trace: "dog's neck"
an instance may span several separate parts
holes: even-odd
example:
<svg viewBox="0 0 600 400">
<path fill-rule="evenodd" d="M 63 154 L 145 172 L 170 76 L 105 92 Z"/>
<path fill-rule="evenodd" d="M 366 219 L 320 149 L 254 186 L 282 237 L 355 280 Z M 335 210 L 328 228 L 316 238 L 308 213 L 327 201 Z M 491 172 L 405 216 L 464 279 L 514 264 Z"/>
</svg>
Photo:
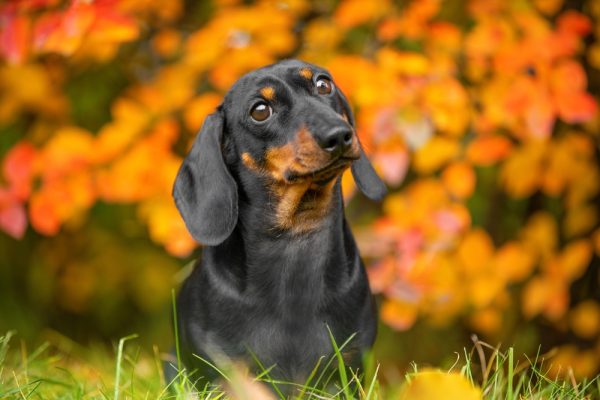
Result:
<svg viewBox="0 0 600 400">
<path fill-rule="evenodd" d="M 351 272 L 353 266 L 358 260 L 358 253 L 352 236 L 345 220 L 339 178 L 330 185 L 330 196 L 325 211 L 319 210 L 319 225 L 310 225 L 311 229 L 295 229 L 279 226 L 278 221 L 268 218 L 269 215 L 276 215 L 282 204 L 275 200 L 271 188 L 253 186 L 251 195 L 241 193 L 240 199 L 238 223 L 231 237 L 219 246 L 208 248 L 205 257 L 211 257 L 211 263 L 224 263 L 222 267 L 229 277 L 234 277 L 240 291 L 256 291 L 264 300 L 277 302 L 278 297 L 295 297 L 305 307 L 311 308 L 319 303 L 327 291 L 339 286 Z M 296 197 L 294 209 L 300 212 L 290 222 L 299 221 L 303 213 L 311 214 L 310 204 L 304 204 L 319 198 L 309 198 L 315 194 L 306 191 L 303 195 Z M 292 194 L 302 189 L 290 188 Z"/>
</svg>

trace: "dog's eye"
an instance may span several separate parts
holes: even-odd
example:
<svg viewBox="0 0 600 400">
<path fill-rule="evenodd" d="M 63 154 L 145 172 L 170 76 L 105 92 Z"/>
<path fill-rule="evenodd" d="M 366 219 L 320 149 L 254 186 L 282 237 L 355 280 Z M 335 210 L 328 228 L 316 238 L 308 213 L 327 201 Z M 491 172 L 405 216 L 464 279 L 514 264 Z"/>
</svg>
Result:
<svg viewBox="0 0 600 400">
<path fill-rule="evenodd" d="M 251 117 L 252 117 L 255 121 L 260 122 L 267 120 L 272 114 L 272 108 L 267 104 L 263 102 L 260 102 L 253 106 L 250 112 Z"/>
<path fill-rule="evenodd" d="M 332 93 L 333 89 L 333 84 L 329 79 L 325 78 L 319 78 L 316 83 L 317 92 L 321 95 L 327 95 Z"/>
</svg>

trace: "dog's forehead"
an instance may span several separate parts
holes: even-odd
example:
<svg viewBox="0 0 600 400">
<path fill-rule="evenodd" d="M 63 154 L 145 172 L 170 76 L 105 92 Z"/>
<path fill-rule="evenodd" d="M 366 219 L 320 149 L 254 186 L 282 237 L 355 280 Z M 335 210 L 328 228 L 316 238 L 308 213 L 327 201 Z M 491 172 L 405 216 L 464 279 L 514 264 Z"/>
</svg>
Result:
<svg viewBox="0 0 600 400">
<path fill-rule="evenodd" d="M 251 90 L 259 87 L 270 79 L 281 80 L 287 83 L 292 83 L 300 76 L 310 80 L 314 76 L 325 75 L 329 75 L 328 71 L 315 65 L 297 60 L 287 60 L 260 68 L 250 72 L 243 76 L 233 85 L 228 94 L 234 95 L 238 92 Z"/>
</svg>

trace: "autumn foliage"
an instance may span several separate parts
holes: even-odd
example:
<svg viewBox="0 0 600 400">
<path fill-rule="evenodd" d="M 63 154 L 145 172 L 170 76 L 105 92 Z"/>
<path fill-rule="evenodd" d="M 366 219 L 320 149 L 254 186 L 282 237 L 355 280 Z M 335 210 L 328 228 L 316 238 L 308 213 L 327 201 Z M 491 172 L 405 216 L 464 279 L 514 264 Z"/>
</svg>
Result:
<svg viewBox="0 0 600 400">
<path fill-rule="evenodd" d="M 581 10 L 571 9 L 560 0 L 443 2 L 435 0 L 317 2 L 294 0 L 245 2 L 230 0 L 191 3 L 178 0 L 10 0 L 0 4 L 0 230 L 14 239 L 41 242 L 84 231 L 86 222 L 102 217 L 92 211 L 100 205 L 124 205 L 147 230 L 147 237 L 174 257 L 187 258 L 196 247 L 171 200 L 171 187 L 180 162 L 207 114 L 213 111 L 231 84 L 243 73 L 283 58 L 295 57 L 327 67 L 355 108 L 358 133 L 376 168 L 392 191 L 378 208 L 356 195 L 350 175 L 344 177 L 344 192 L 362 252 L 366 258 L 373 290 L 381 295 L 381 319 L 394 330 L 407 331 L 419 320 L 434 327 L 460 324 L 492 341 L 505 340 L 524 326 L 552 330 L 558 365 L 570 365 L 579 376 L 590 376 L 600 369 L 600 281 L 598 270 L 600 251 L 600 173 L 598 100 L 591 92 L 600 67 L 599 21 L 600 1 L 587 1 Z M 89 290 L 78 288 L 70 312 L 86 312 L 86 299 L 99 289 L 89 282 Z M 87 282 L 81 269 L 71 265 L 72 282 Z M 152 284 L 169 289 L 160 272 Z"/>
</svg>

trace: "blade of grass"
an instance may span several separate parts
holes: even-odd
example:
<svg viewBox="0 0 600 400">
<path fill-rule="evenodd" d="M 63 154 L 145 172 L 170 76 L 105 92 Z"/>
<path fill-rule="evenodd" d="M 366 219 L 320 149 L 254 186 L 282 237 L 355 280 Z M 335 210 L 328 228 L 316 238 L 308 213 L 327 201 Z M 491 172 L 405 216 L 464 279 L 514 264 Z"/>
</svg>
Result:
<svg viewBox="0 0 600 400">
<path fill-rule="evenodd" d="M 206 359 L 196 354 L 191 354 L 194 356 L 214 370 L 226 380 L 229 382 L 230 380 L 228 376 L 220 369 L 217 366 Z"/>
<path fill-rule="evenodd" d="M 513 400 L 513 394 L 514 396 L 513 390 L 514 364 L 514 348 L 510 346 L 508 353 L 508 376 L 507 399 L 509 400 Z"/>
<path fill-rule="evenodd" d="M 182 367 L 181 366 L 181 362 L 180 347 L 178 329 L 178 320 L 177 315 L 176 298 L 175 291 L 173 288 L 171 292 L 172 302 L 173 324 L 174 328 L 175 344 L 176 349 L 177 367 L 178 371 L 181 371 Z"/>
<path fill-rule="evenodd" d="M 380 364 L 377 364 L 374 374 L 365 397 L 365 400 L 370 400 L 372 395 L 373 395 L 375 386 L 377 382 L 377 377 L 379 372 Z"/>
<path fill-rule="evenodd" d="M 247 350 L 255 362 L 259 367 L 262 373 L 258 376 L 266 376 L 267 378 L 266 382 L 268 382 L 273 388 L 277 394 L 283 400 L 285 397 L 279 388 L 277 383 L 285 383 L 283 382 L 275 382 L 272 378 L 269 373 L 275 366 L 275 364 L 267 369 L 259 359 L 254 352 L 247 348 Z"/>
<path fill-rule="evenodd" d="M 309 376 L 305 382 L 301 390 L 301 391 L 297 397 L 301 400 L 305 394 L 307 389 L 310 387 L 310 383 L 315 376 L 321 363 L 324 358 L 325 357 L 320 357 L 316 365 L 311 372 Z"/>
<path fill-rule="evenodd" d="M 346 399 L 348 400 L 352 398 L 349 388 L 347 375 L 343 358 L 340 349 L 337 344 L 334 337 L 332 331 L 327 324 L 327 329 L 338 363 L 338 369 L 341 383 L 344 394 Z"/>
<path fill-rule="evenodd" d="M 114 400 L 118 400 L 120 392 L 120 386 L 119 382 L 120 382 L 121 367 L 123 356 L 123 351 L 125 342 L 129 340 L 137 338 L 138 336 L 137 334 L 133 334 L 122 338 L 121 338 L 119 342 L 118 349 L 116 364 L 115 381 L 114 396 Z"/>
</svg>

